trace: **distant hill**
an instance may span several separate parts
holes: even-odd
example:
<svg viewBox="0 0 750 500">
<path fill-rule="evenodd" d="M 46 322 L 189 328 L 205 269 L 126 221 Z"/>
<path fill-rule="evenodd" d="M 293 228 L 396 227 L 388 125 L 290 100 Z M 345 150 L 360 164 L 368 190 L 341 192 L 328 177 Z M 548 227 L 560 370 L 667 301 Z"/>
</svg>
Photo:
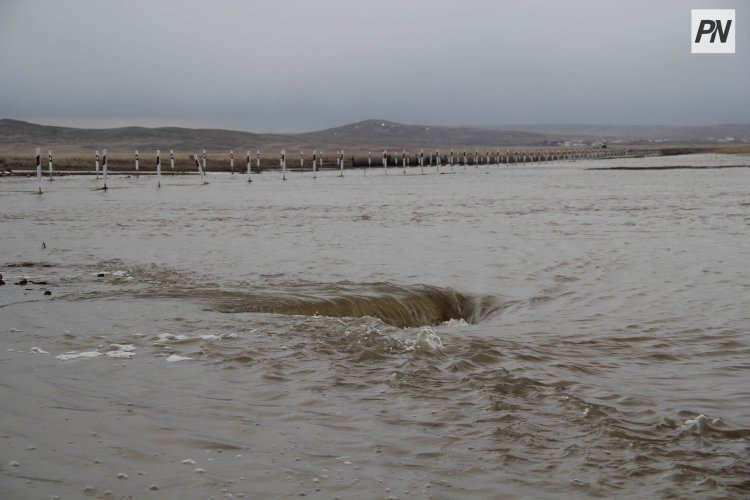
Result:
<svg viewBox="0 0 750 500">
<path fill-rule="evenodd" d="M 563 124 L 543 125 L 524 125 L 521 129 L 540 134 L 556 136 L 562 135 L 589 139 L 598 138 L 602 140 L 613 141 L 621 140 L 627 143 L 660 142 L 668 142 L 697 145 L 731 143 L 750 144 L 750 124 L 727 124 L 704 126 L 687 126 L 645 125 L 605 125 Z M 489 126 L 494 130 L 516 129 L 520 127 L 503 127 Z"/>
<path fill-rule="evenodd" d="M 288 138 L 273 134 L 255 134 L 247 132 L 213 129 L 193 129 L 173 127 L 148 128 L 144 127 L 131 127 L 100 129 L 87 129 L 40 125 L 16 120 L 1 119 L 0 124 L 0 150 L 15 151 L 39 146 L 54 149 L 59 152 L 76 152 L 107 148 L 113 151 L 120 149 L 168 149 L 198 151 L 203 148 L 210 149 L 255 148 L 272 143 L 284 144 Z"/>
<path fill-rule="evenodd" d="M 375 148 L 452 147 L 500 147 L 542 145 L 553 139 L 549 135 L 513 130 L 495 130 L 488 128 L 415 125 L 406 125 L 385 120 L 371 119 L 334 128 L 308 133 L 298 134 L 297 137 L 310 143 L 339 144 L 360 149 Z"/>
<path fill-rule="evenodd" d="M 615 144 L 649 144 L 653 143 L 694 144 L 750 143 L 750 125 L 722 125 L 702 127 L 555 125 L 534 125 L 519 127 L 474 126 L 454 127 L 423 125 L 407 125 L 389 121 L 372 119 L 324 130 L 294 134 L 264 134 L 218 129 L 195 129 L 172 127 L 149 128 L 137 127 L 90 129 L 40 125 L 12 119 L 0 119 L 0 153 L 26 153 L 37 146 L 60 153 L 73 153 L 108 148 L 113 152 L 123 152 L 138 149 L 174 149 L 183 152 L 197 152 L 204 148 L 210 151 L 234 149 L 238 154 L 247 149 L 324 149 L 328 150 L 342 148 L 364 150 L 431 148 L 443 147 L 462 148 L 533 147 L 554 145 L 564 143 L 593 143 L 605 141 Z"/>
</svg>

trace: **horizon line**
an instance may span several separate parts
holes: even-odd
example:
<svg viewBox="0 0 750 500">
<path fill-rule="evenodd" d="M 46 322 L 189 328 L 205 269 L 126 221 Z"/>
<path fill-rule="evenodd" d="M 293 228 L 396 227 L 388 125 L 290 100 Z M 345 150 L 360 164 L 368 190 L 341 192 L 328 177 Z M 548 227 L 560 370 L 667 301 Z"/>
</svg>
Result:
<svg viewBox="0 0 750 500">
<path fill-rule="evenodd" d="M 750 126 L 750 122 L 742 123 L 707 123 L 698 125 L 629 123 L 625 124 L 576 122 L 554 123 L 545 122 L 531 123 L 481 124 L 469 124 L 449 125 L 433 123 L 405 123 L 387 119 L 371 118 L 298 132 L 281 132 L 273 131 L 257 132 L 236 128 L 175 125 L 147 125 L 133 124 L 114 126 L 83 126 L 61 125 L 51 120 L 30 121 L 29 119 L 2 117 L 0 121 L 15 121 L 39 126 L 65 128 L 97 130 L 110 130 L 130 128 L 157 129 L 173 128 L 191 130 L 216 130 L 246 133 L 260 135 L 288 135 L 292 136 L 318 132 L 369 122 L 380 122 L 404 126 L 454 128 L 492 129 L 501 128 L 522 131 L 524 127 L 622 127 L 627 128 L 634 127 L 649 128 L 698 128 L 732 126 Z"/>
</svg>

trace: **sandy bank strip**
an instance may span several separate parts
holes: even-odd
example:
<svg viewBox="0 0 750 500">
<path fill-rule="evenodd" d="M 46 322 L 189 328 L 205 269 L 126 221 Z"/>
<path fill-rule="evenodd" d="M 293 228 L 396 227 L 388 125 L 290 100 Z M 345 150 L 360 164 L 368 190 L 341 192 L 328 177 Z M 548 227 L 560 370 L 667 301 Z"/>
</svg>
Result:
<svg viewBox="0 0 750 500">
<path fill-rule="evenodd" d="M 689 169 L 719 169 L 742 168 L 750 168 L 750 165 L 746 165 L 700 166 L 674 165 L 676 166 L 627 166 L 605 167 L 595 167 L 584 169 L 587 170 L 628 170 L 632 171 L 651 170 L 666 170 Z"/>
</svg>

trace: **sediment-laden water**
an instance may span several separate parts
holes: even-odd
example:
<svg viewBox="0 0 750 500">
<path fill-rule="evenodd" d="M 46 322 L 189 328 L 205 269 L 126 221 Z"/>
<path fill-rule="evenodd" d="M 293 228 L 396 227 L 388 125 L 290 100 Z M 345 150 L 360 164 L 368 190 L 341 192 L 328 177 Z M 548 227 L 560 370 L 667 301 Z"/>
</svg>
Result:
<svg viewBox="0 0 750 500">
<path fill-rule="evenodd" d="M 206 186 L 196 176 L 164 177 L 158 190 L 155 177 L 110 177 L 108 192 L 92 176 L 43 180 L 41 197 L 34 179 L 0 178 L 0 270 L 7 285 L 0 287 L 0 493 L 3 498 L 290 498 L 577 498 L 582 497 L 747 498 L 750 485 L 750 168 L 587 171 L 591 167 L 733 166 L 750 164 L 748 157 L 703 155 L 500 167 L 461 167 L 420 175 L 418 169 L 336 173 L 288 172 L 286 183 L 276 174 L 210 176 Z"/>
</svg>

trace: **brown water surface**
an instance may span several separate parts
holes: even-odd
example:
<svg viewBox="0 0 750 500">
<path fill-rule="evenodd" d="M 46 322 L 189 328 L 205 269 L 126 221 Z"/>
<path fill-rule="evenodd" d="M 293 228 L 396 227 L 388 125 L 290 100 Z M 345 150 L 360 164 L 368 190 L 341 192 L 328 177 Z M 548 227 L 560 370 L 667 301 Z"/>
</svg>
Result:
<svg viewBox="0 0 750 500">
<path fill-rule="evenodd" d="M 44 195 L 35 195 L 37 180 L 0 179 L 0 268 L 7 285 L 0 287 L 0 492 L 3 498 L 288 498 L 571 498 L 590 497 L 747 498 L 750 484 L 750 168 L 631 171 L 584 170 L 599 166 L 738 165 L 747 157 L 698 156 L 456 169 L 453 175 L 348 170 L 344 176 L 291 172 L 283 183 L 278 175 L 210 175 L 206 186 L 196 177 L 164 177 L 158 190 L 155 178 L 110 178 L 108 192 L 92 176 L 43 180 Z"/>
</svg>

